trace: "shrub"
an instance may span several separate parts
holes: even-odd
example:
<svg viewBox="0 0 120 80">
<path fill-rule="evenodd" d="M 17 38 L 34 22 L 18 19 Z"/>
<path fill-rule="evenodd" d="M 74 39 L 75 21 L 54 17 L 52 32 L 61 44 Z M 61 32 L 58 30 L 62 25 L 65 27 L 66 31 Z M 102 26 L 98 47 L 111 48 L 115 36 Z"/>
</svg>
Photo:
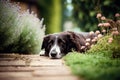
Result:
<svg viewBox="0 0 120 80">
<path fill-rule="evenodd" d="M 92 45 L 91 49 L 85 52 L 85 54 L 81 54 L 77 52 L 73 52 L 64 57 L 64 61 L 65 60 L 67 65 L 70 66 L 74 74 L 75 74 L 86 79 L 87 80 L 119 80 L 120 78 L 119 74 L 120 70 L 120 39 L 120 14 L 118 13 L 117 12 L 117 17 L 116 21 L 115 21 L 111 19 L 107 19 L 103 16 L 101 14 L 97 15 L 97 17 L 100 22 L 101 23 L 97 26 L 100 28 L 101 32 L 104 36 L 105 37 L 100 38 L 96 44 L 94 45 Z"/>
<path fill-rule="evenodd" d="M 18 53 L 39 53 L 41 49 L 41 46 L 44 35 L 45 28 L 43 24 L 43 19 L 39 20 L 33 12 L 30 15 L 29 10 L 28 10 L 24 12 L 22 12 L 20 11 L 20 7 L 18 3 L 10 3 L 10 1 L 1 0 L 0 3 L 0 12 L 1 10 L 0 17 L 0 52 L 5 53 L 9 53 L 13 52 Z"/>
</svg>

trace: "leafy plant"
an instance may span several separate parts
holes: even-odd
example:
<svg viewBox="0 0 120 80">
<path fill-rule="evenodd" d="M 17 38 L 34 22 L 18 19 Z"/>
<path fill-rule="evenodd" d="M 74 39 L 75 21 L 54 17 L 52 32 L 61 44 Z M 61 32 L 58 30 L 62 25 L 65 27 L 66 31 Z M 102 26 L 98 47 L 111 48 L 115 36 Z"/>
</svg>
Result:
<svg viewBox="0 0 120 80">
<path fill-rule="evenodd" d="M 120 25 L 119 20 L 120 16 L 118 12 L 117 14 L 117 18 L 116 21 L 115 21 L 111 19 L 107 19 L 103 16 L 101 14 L 97 15 L 98 21 L 99 19 L 100 24 L 98 24 L 99 29 L 100 27 L 101 33 L 105 36 L 101 38 L 100 38 L 95 45 L 92 45 L 90 50 L 89 50 L 84 53 L 73 52 L 64 57 L 64 61 L 65 60 L 67 65 L 70 66 L 74 74 L 75 74 L 86 79 L 87 80 L 119 80 L 120 78 L 119 74 L 120 70 L 120 38 Z"/>
<path fill-rule="evenodd" d="M 18 53 L 39 53 L 40 51 L 42 42 L 44 35 L 45 28 L 43 24 L 43 19 L 39 20 L 36 16 L 36 13 L 35 15 L 33 11 L 30 15 L 29 10 L 28 10 L 24 12 L 22 12 L 20 11 L 20 7 L 18 3 L 10 3 L 10 1 L 1 0 L 0 3 L 0 12 L 1 10 L 0 17 L 0 52 L 5 53 L 13 52 Z"/>
<path fill-rule="evenodd" d="M 116 0 L 72 0 L 72 3 L 74 7 L 73 12 L 74 19 L 75 19 L 78 24 L 79 27 L 84 31 L 86 31 L 97 30 L 97 26 L 96 28 L 98 22 L 96 18 L 96 14 L 97 12 L 101 12 L 103 14 L 107 17 L 111 17 L 112 18 L 115 13 L 120 11 L 119 4 L 120 6 L 120 3 Z"/>
</svg>

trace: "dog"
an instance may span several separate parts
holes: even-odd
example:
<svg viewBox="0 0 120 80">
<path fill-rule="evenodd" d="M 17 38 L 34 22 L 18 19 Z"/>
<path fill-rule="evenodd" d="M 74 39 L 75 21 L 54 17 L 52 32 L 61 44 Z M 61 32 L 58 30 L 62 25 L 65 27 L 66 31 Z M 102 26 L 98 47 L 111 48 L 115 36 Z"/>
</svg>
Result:
<svg viewBox="0 0 120 80">
<path fill-rule="evenodd" d="M 86 40 L 87 38 L 91 38 L 91 39 L 95 37 L 92 35 L 93 36 L 89 35 L 83 36 L 82 34 L 73 32 L 71 31 L 65 31 L 67 32 L 63 32 L 52 34 L 46 35 L 43 40 L 42 46 L 42 50 L 43 49 L 45 50 L 45 54 L 44 55 L 49 57 L 53 59 L 57 59 L 61 58 L 69 52 L 75 51 L 80 52 L 84 52 L 89 49 L 89 46 L 91 45 L 86 45 Z"/>
</svg>

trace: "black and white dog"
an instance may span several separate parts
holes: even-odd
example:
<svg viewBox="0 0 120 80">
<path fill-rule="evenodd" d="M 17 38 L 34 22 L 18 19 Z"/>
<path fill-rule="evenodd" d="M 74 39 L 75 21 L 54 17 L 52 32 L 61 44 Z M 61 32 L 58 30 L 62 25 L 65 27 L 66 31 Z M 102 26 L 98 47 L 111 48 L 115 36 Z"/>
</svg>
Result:
<svg viewBox="0 0 120 80">
<path fill-rule="evenodd" d="M 91 39 L 91 40 L 96 36 L 92 35 L 90 37 L 90 35 L 85 37 L 85 36 L 82 35 L 82 34 L 69 31 L 65 31 L 67 32 L 63 32 L 55 34 L 50 34 L 45 36 L 43 41 L 42 48 L 43 49 L 45 50 L 45 56 L 50 56 L 48 57 L 53 58 L 57 59 L 55 58 L 60 58 L 65 55 L 69 52 L 74 51 L 72 50 L 79 52 L 83 52 L 87 50 L 88 48 L 89 50 L 89 45 L 86 45 L 86 37 Z"/>
</svg>

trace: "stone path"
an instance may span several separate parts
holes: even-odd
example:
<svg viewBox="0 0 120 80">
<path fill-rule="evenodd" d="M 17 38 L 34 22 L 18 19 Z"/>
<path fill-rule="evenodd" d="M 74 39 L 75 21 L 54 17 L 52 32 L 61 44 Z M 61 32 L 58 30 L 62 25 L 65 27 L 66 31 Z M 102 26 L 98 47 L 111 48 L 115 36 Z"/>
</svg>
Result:
<svg viewBox="0 0 120 80">
<path fill-rule="evenodd" d="M 78 78 L 76 76 L 72 75 L 70 70 L 66 65 L 65 67 L 64 63 L 62 59 L 49 59 L 49 58 L 37 55 L 26 55 L 10 54 L 0 54 L 0 80 L 78 80 Z"/>
</svg>

